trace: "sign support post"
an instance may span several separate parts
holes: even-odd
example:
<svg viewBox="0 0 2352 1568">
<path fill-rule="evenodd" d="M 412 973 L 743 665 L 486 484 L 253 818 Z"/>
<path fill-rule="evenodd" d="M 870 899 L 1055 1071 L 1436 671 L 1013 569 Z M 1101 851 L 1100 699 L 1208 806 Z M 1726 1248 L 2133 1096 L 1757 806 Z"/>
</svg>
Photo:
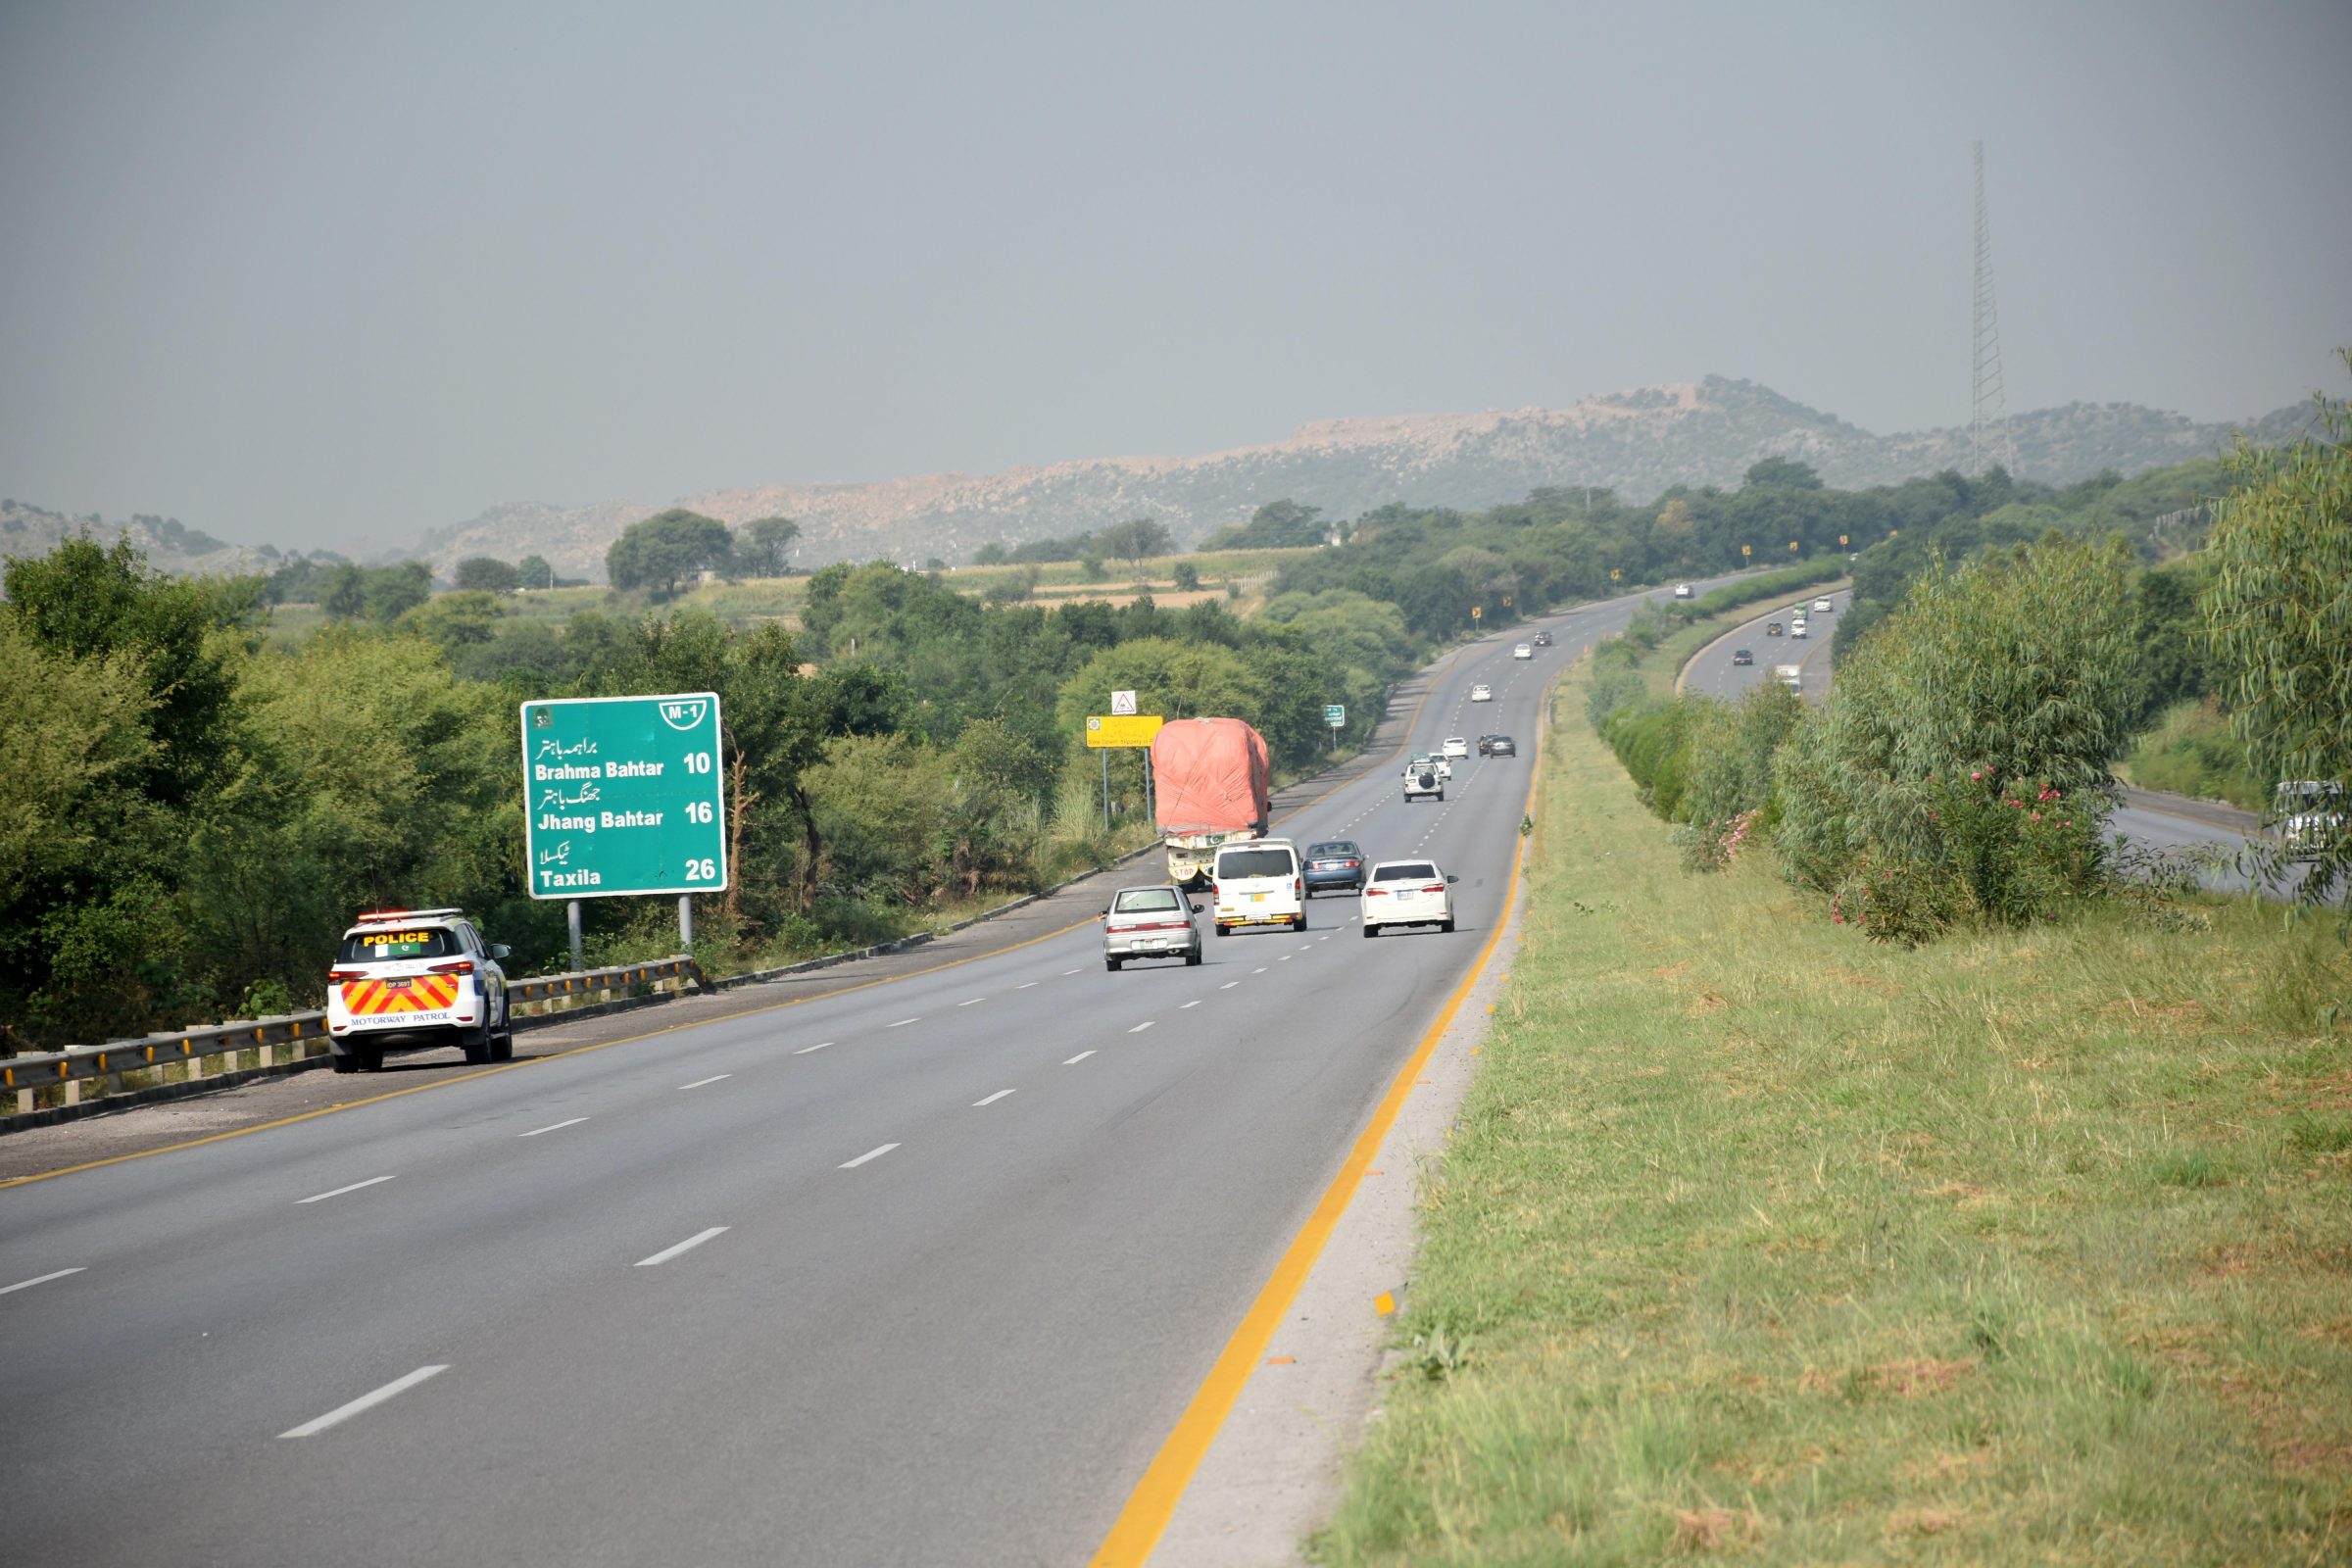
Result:
<svg viewBox="0 0 2352 1568">
<path fill-rule="evenodd" d="M 581 902 L 575 899 L 567 902 L 567 925 L 569 950 L 572 968 L 575 973 L 585 970 Z"/>
</svg>

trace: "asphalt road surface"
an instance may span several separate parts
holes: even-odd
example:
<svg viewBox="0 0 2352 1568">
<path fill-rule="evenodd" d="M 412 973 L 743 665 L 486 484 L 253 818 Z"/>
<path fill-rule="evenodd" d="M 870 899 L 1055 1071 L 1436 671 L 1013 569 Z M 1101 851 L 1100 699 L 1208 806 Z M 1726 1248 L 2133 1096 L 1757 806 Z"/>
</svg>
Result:
<svg viewBox="0 0 2352 1568">
<path fill-rule="evenodd" d="M 1683 690 L 1734 698 L 1770 677 L 1773 664 L 1800 662 L 1803 696 L 1817 704 L 1828 702 L 1833 674 L 1828 646 L 1838 618 L 1850 606 L 1850 589 L 1832 594 L 1833 613 L 1809 615 L 1807 639 L 1765 636 L 1766 622 L 1789 623 L 1788 605 L 1780 603 L 1700 651 L 1686 666 L 1680 681 Z M 2255 816 L 2230 807 L 2152 792 L 2129 790 L 2109 820 L 2117 840 L 2154 852 L 2196 851 L 2219 858 L 2199 872 L 2199 881 L 2213 891 L 2235 894 L 2259 885 L 2239 859 L 2259 841 Z M 2292 898 L 2301 880 L 2300 869 L 2293 868 L 2259 884 L 2270 897 Z M 1742 647 L 1752 653 L 1752 666 L 1734 665 L 1731 655 Z"/>
<path fill-rule="evenodd" d="M 962 964 L 679 1027 L 638 1038 L 492 1071 L 418 1075 L 425 1089 L 0 1191 L 0 1344 L 6 1347 L 7 1506 L 0 1558 L 22 1563 L 1079 1563 L 1089 1556 L 1395 1075 L 1501 916 L 1544 685 L 1581 648 L 1623 623 L 1631 598 L 1546 618 L 1558 646 L 1515 662 L 1516 629 L 1457 651 L 1396 695 L 1398 747 L 1502 730 L 1521 739 L 1519 759 L 1459 760 L 1445 803 L 1403 804 L 1397 766 L 1380 765 L 1294 812 L 1277 830 L 1297 840 L 1352 836 L 1375 857 L 1426 853 L 1456 876 L 1458 931 L 1360 936 L 1352 898 L 1312 902 L 1308 931 L 1211 939 L 1205 964 L 1104 968 L 1091 924 Z"/>
<path fill-rule="evenodd" d="M 1802 668 L 1802 694 L 1815 703 L 1825 701 L 1830 683 L 1830 642 L 1838 618 L 1850 605 L 1851 589 L 1841 589 L 1828 595 L 1806 594 L 1804 600 L 1808 607 L 1819 597 L 1828 597 L 1834 609 L 1830 613 L 1807 613 L 1807 636 L 1799 640 L 1785 633 L 1790 621 L 1789 603 L 1778 603 L 1701 650 L 1687 665 L 1682 678 L 1682 689 L 1735 698 L 1771 678 L 1774 665 L 1796 662 Z M 1733 653 L 1744 649 L 1752 655 L 1752 665 L 1734 664 Z M 1778 622 L 1785 628 L 1782 636 L 1767 636 L 1769 622 Z"/>
</svg>

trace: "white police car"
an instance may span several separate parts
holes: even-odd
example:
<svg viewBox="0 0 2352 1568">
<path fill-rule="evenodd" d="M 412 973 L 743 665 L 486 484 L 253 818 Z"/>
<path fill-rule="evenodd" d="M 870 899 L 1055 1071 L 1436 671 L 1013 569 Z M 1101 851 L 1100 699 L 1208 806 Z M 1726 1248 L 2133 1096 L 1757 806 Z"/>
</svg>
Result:
<svg viewBox="0 0 2352 1568">
<path fill-rule="evenodd" d="M 510 956 L 508 946 L 487 944 L 461 909 L 367 911 L 344 935 L 328 978 L 326 1012 L 334 1071 L 380 1070 L 386 1044 L 396 1036 L 462 1045 L 467 1061 L 476 1064 L 512 1059 L 513 1042 L 505 977 L 498 961 Z"/>
</svg>

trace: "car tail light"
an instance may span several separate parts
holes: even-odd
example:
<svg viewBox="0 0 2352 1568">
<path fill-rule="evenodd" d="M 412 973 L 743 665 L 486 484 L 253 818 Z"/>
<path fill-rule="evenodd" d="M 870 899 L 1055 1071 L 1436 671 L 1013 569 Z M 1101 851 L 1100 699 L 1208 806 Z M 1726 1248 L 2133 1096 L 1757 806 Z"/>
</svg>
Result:
<svg viewBox="0 0 2352 1568">
<path fill-rule="evenodd" d="M 367 973 L 364 969 L 344 968 L 331 968 L 327 977 L 330 983 L 336 983 L 359 980 L 367 978 Z"/>
<path fill-rule="evenodd" d="M 1444 883 L 1425 885 L 1420 891 L 1427 894 L 1443 894 L 1446 890 Z"/>
<path fill-rule="evenodd" d="M 1294 896 L 1303 897 L 1303 881 L 1302 876 L 1295 876 Z"/>
<path fill-rule="evenodd" d="M 1388 896 L 1388 890 L 1380 887 L 1373 887 L 1365 890 L 1365 897 Z"/>
<path fill-rule="evenodd" d="M 453 961 L 431 965 L 427 972 L 435 974 L 470 974 L 474 972 L 474 963 L 469 959 L 462 959 Z"/>
<path fill-rule="evenodd" d="M 1122 932 L 1179 930 L 1189 929 L 1189 923 L 1184 921 L 1169 921 L 1163 922 L 1141 923 L 1119 927 Z"/>
</svg>

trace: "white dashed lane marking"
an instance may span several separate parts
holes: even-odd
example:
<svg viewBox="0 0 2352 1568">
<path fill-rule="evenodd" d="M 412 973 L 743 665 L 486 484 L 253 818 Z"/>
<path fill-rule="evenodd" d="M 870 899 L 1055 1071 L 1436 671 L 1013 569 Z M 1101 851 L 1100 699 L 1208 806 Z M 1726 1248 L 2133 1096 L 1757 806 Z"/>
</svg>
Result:
<svg viewBox="0 0 2352 1568">
<path fill-rule="evenodd" d="M 839 1168 L 846 1169 L 857 1168 L 893 1151 L 902 1146 L 897 1143 L 889 1143 L 878 1147 L 842 1164 Z"/>
<path fill-rule="evenodd" d="M 1080 1053 L 1064 1061 L 1063 1065 L 1075 1065 L 1098 1053 L 1091 1049 Z"/>
<path fill-rule="evenodd" d="M 298 1205 L 318 1202 L 374 1186 L 395 1179 L 395 1175 L 384 1175 L 355 1183 L 297 1200 Z"/>
<path fill-rule="evenodd" d="M 980 1108 L 994 1103 L 1013 1094 L 1015 1090 L 1008 1088 L 994 1093 L 980 1101 L 973 1103 L 972 1108 Z"/>
<path fill-rule="evenodd" d="M 836 1043 L 832 1041 L 825 1041 L 796 1050 L 793 1054 L 799 1054 L 811 1053 L 829 1048 Z"/>
<path fill-rule="evenodd" d="M 76 1266 L 59 1270 L 0 1288 L 0 1297 L 85 1271 L 84 1267 Z"/>
<path fill-rule="evenodd" d="M 725 1233 L 731 1227 L 723 1226 L 714 1226 L 706 1229 L 698 1234 L 638 1261 L 634 1267 L 653 1267 L 663 1263 Z"/>
<path fill-rule="evenodd" d="M 1130 1034 L 1143 1032 L 1152 1027 L 1152 1020 L 1147 1020 L 1129 1029 Z"/>
<path fill-rule="evenodd" d="M 422 1366 L 400 1378 L 306 1423 L 278 1435 L 281 1440 L 302 1439 L 316 1435 L 393 1398 L 448 1369 L 447 1363 Z"/>
<path fill-rule="evenodd" d="M 679 1086 L 680 1091 L 695 1089 L 731 1078 L 734 1074 L 728 1073 L 719 1073 Z"/>
<path fill-rule="evenodd" d="M 919 1016 L 899 1019 L 886 1026 L 893 1029 L 910 1024 L 914 1022 L 921 1021 Z"/>
<path fill-rule="evenodd" d="M 585 1122 L 589 1118 L 583 1116 L 571 1118 L 519 1134 L 517 1138 L 531 1138 Z"/>
</svg>

